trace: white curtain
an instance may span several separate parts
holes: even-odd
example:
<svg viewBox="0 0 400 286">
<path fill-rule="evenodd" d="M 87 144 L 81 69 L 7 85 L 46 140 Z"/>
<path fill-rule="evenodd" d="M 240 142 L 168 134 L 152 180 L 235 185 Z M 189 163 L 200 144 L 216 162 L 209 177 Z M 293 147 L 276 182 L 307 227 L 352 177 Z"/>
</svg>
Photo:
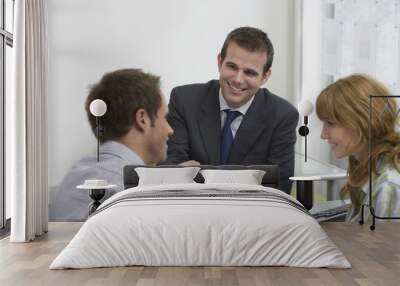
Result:
<svg viewBox="0 0 400 286">
<path fill-rule="evenodd" d="M 10 109 L 6 114 L 6 147 L 7 153 L 6 162 L 8 170 L 7 174 L 9 182 L 7 186 L 11 187 L 11 231 L 10 242 L 25 242 L 30 241 L 46 232 L 48 228 L 48 210 L 47 145 L 47 115 L 48 59 L 47 32 L 47 5 L 46 0 L 16 0 L 15 5 L 14 61 L 13 84 L 13 91 L 9 100 Z"/>
</svg>

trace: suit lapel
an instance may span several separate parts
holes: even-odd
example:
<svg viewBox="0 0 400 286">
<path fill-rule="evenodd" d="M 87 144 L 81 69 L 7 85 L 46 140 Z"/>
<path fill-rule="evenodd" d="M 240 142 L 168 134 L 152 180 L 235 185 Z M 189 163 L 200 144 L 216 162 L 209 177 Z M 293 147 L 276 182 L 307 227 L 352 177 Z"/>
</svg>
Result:
<svg viewBox="0 0 400 286">
<path fill-rule="evenodd" d="M 253 101 L 246 113 L 235 136 L 228 163 L 232 163 L 237 164 L 242 162 L 245 156 L 251 149 L 253 145 L 260 135 L 264 132 L 265 124 L 265 98 L 262 89 L 259 89 L 255 96 Z"/>
<path fill-rule="evenodd" d="M 210 88 L 204 102 L 201 107 L 200 118 L 198 118 L 198 122 L 201 133 L 202 140 L 209 159 L 209 164 L 218 165 L 220 162 L 221 121 L 220 115 L 219 94 L 219 84 L 213 84 Z"/>
</svg>

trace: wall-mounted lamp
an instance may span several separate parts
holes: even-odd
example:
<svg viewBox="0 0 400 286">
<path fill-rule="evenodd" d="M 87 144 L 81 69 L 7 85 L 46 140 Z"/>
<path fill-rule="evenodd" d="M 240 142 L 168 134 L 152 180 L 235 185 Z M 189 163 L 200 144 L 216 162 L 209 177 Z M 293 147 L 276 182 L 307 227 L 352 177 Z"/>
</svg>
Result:
<svg viewBox="0 0 400 286">
<path fill-rule="evenodd" d="M 313 104 L 309 101 L 307 100 L 303 100 L 299 102 L 298 107 L 299 114 L 303 116 L 303 125 L 298 129 L 299 135 L 305 137 L 305 153 L 304 151 L 305 157 L 305 162 L 307 162 L 307 135 L 309 134 L 309 130 L 307 126 L 308 122 L 308 117 L 313 111 Z"/>
<path fill-rule="evenodd" d="M 99 162 L 99 147 L 100 141 L 99 139 L 100 135 L 100 129 L 102 129 L 101 125 L 100 124 L 100 117 L 101 117 L 105 114 L 107 110 L 107 106 L 105 102 L 103 100 L 99 99 L 94 99 L 90 104 L 89 109 L 92 115 L 96 117 L 96 127 L 97 147 L 97 162 Z M 103 130 L 101 130 L 101 131 L 105 131 Z"/>
<path fill-rule="evenodd" d="M 107 189 L 116 187 L 113 185 L 109 185 L 106 180 L 100 179 L 86 179 L 83 185 L 76 186 L 79 189 L 84 189 L 89 191 L 89 195 L 93 202 L 89 206 L 89 215 L 96 211 L 96 210 L 101 203 L 101 200 L 104 196 Z M 107 109 L 107 105 L 103 100 L 99 99 L 94 99 L 90 104 L 89 108 L 90 112 L 96 119 L 96 126 L 95 130 L 97 139 L 97 162 L 99 162 L 99 153 L 100 137 L 104 131 L 104 130 L 100 124 L 100 118 L 106 113 Z"/>
</svg>

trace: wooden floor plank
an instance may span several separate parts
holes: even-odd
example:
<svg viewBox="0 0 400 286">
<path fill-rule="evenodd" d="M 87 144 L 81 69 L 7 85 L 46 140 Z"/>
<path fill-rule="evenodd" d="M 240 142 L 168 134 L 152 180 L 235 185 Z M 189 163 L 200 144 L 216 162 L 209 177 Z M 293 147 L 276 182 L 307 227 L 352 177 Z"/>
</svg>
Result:
<svg viewBox="0 0 400 286">
<path fill-rule="evenodd" d="M 400 272 L 400 223 L 395 222 L 385 223 L 379 222 L 375 231 L 370 231 L 368 225 L 351 224 L 335 222 L 322 225 L 329 236 L 352 263 L 353 269 L 318 269 L 279 267 L 146 267 L 140 266 L 74 270 L 62 270 L 52 271 L 48 269 L 51 262 L 68 243 L 80 227 L 82 223 L 51 223 L 49 227 L 49 233 L 31 243 L 9 243 L 7 239 L 0 240 L 0 286 L 37 285 L 65 286 L 82 285 L 88 286 L 95 285 L 178 286 L 183 285 L 206 286 L 224 285 L 235 286 L 296 285 L 314 286 L 325 285 L 341 285 L 384 286 L 399 285 L 397 277 Z"/>
</svg>

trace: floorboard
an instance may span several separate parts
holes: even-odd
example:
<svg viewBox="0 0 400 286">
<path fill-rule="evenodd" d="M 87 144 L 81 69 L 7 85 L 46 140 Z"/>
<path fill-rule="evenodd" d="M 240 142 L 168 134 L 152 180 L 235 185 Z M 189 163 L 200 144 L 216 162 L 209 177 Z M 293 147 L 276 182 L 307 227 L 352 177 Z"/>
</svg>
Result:
<svg viewBox="0 0 400 286">
<path fill-rule="evenodd" d="M 212 285 L 247 286 L 280 285 L 303 285 L 307 286 L 328 285 L 383 285 L 387 286 L 400 285 L 397 279 L 400 269 L 400 222 L 378 222 L 376 231 L 370 231 L 368 225 L 351 224 L 340 222 L 332 222 L 321 224 L 330 237 L 343 252 L 352 264 L 353 269 L 315 269 L 279 267 L 128 267 L 75 270 L 48 270 L 49 265 L 59 252 L 63 249 L 80 227 L 82 223 L 49 223 L 49 233 L 31 243 L 10 243 L 8 238 L 0 239 L 0 285 L 4 286 L 31 285 L 64 285 L 68 286 L 79 285 L 103 285 L 170 286 L 191 285 L 208 286 Z"/>
</svg>

